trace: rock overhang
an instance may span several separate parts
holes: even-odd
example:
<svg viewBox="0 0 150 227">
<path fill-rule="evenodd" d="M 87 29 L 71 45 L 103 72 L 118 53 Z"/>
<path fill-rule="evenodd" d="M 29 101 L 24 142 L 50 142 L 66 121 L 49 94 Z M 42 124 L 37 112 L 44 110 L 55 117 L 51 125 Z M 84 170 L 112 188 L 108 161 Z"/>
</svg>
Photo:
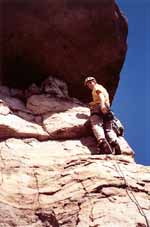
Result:
<svg viewBox="0 0 150 227">
<path fill-rule="evenodd" d="M 55 0 L 33 1 L 20 2 L 15 0 L 12 5 L 10 0 L 1 3 L 3 11 L 2 17 L 3 21 L 2 29 L 4 34 L 0 37 L 2 52 L 2 65 L 1 80 L 3 84 L 18 87 L 25 87 L 34 82 L 39 83 L 49 75 L 53 75 L 62 79 L 69 85 L 69 95 L 83 99 L 87 99 L 88 91 L 84 91 L 83 83 L 84 79 L 87 75 L 94 75 L 100 83 L 102 83 L 108 90 L 112 99 L 115 93 L 119 80 L 119 76 L 125 57 L 127 46 L 126 42 L 127 34 L 127 22 L 117 6 L 114 0 L 100 1 L 84 1 L 86 0 L 77 1 L 69 0 L 65 1 Z"/>
</svg>

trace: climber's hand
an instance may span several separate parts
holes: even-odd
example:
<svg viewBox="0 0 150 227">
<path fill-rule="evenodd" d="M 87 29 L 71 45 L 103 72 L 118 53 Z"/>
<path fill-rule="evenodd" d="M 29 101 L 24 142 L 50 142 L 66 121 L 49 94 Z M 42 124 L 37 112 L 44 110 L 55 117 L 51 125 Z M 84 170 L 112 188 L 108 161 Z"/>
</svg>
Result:
<svg viewBox="0 0 150 227">
<path fill-rule="evenodd" d="M 101 109 L 102 113 L 104 114 L 108 113 L 108 108 L 106 106 L 102 106 Z"/>
</svg>

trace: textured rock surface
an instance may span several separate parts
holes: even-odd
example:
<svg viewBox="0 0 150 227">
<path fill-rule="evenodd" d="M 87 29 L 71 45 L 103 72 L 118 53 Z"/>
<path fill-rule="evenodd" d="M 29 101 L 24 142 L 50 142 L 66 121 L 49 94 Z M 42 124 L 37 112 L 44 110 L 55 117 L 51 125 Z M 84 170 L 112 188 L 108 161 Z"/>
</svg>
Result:
<svg viewBox="0 0 150 227">
<path fill-rule="evenodd" d="M 134 153 L 123 137 L 119 137 L 119 141 L 123 155 L 98 155 L 97 151 L 96 142 L 90 130 L 88 122 L 89 112 L 87 107 L 77 100 L 66 97 L 58 98 L 59 94 L 53 97 L 49 86 L 49 94 L 32 95 L 31 91 L 27 94 L 27 98 L 26 102 L 11 95 L 12 89 L 2 87 L 0 95 L 1 99 L 0 104 L 0 136 L 1 140 L 0 145 L 0 227 L 90 227 L 125 227 L 128 225 L 132 227 L 146 226 L 146 217 L 150 219 L 150 168 L 135 164 L 133 157 Z M 14 90 L 12 94 L 18 96 L 18 91 Z M 61 94 L 56 87 L 55 93 Z M 39 106 L 35 105 L 39 102 Z M 54 103 L 57 108 L 54 108 Z"/>
<path fill-rule="evenodd" d="M 52 98 L 46 95 L 34 95 L 30 97 L 27 102 L 27 108 L 33 112 L 33 113 L 38 114 L 44 114 L 48 112 L 53 112 L 53 113 L 66 111 L 71 108 L 73 108 L 79 106 L 75 103 L 68 100 L 59 99 L 55 97 Z M 39 107 L 40 105 L 40 109 Z"/>
<path fill-rule="evenodd" d="M 79 106 L 70 109 L 67 111 L 59 113 L 51 114 L 51 113 L 44 115 L 43 125 L 45 129 L 50 135 L 53 138 L 62 139 L 67 138 L 65 139 L 74 138 L 79 138 L 89 133 L 88 126 L 88 124 L 86 128 L 86 121 L 88 118 L 90 114 L 89 113 L 89 109 L 84 107 Z"/>
<path fill-rule="evenodd" d="M 1 116 L 0 114 L 0 138 L 4 139 L 5 138 L 13 137 L 18 138 L 24 138 L 33 137 L 40 139 L 38 140 L 43 140 L 48 139 L 48 133 L 45 132 L 41 126 L 31 122 L 29 122 L 17 116 L 12 114 L 8 114 L 7 116 Z"/>
<path fill-rule="evenodd" d="M 132 227 L 141 226 L 146 226 L 145 219 L 140 213 L 136 205 L 138 201 L 148 219 L 150 219 L 150 168 L 135 164 L 133 160 L 130 156 L 121 155 L 117 156 L 105 155 L 91 155 L 90 147 L 94 150 L 95 143 L 92 137 L 87 137 L 80 140 L 38 142 L 34 139 L 18 140 L 20 139 L 9 139 L 0 143 L 0 155 L 1 159 L 0 166 L 1 170 L 0 181 L 0 225 L 9 227 L 14 226 L 41 227 L 45 226 L 57 227 L 61 226 L 68 227 L 88 227 L 99 226 L 124 227 L 128 225 Z M 133 200 L 135 196 L 137 201 Z"/>
<path fill-rule="evenodd" d="M 126 49 L 127 23 L 117 6 L 114 0 L 103 0 L 99 1 L 95 0 L 44 0 L 28 1 L 8 0 L 0 2 L 0 10 L 2 11 L 1 26 L 2 32 L 0 35 L 0 48 L 1 58 L 0 62 L 2 65 L 1 76 L 3 83 L 11 85 L 12 87 L 16 85 L 21 86 L 25 86 L 32 82 L 40 81 L 42 78 L 51 74 L 63 79 L 68 83 L 70 93 L 75 97 L 86 97 L 83 88 L 83 80 L 86 74 L 94 74 L 98 81 L 104 84 L 110 93 L 111 97 L 114 95 L 119 79 L 119 74 L 125 57 Z"/>
</svg>

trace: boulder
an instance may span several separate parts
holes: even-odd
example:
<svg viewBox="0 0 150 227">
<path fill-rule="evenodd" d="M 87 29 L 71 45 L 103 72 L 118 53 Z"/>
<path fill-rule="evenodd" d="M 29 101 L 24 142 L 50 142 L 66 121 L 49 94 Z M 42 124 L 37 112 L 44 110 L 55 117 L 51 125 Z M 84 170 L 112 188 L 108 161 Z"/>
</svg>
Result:
<svg viewBox="0 0 150 227">
<path fill-rule="evenodd" d="M 63 81 L 53 76 L 48 76 L 48 78 L 47 78 L 43 81 L 41 85 L 41 90 L 45 93 L 50 95 L 48 96 L 63 98 L 65 98 L 69 96 L 68 92 L 68 88 L 67 84 Z"/>
<path fill-rule="evenodd" d="M 84 92 L 83 81 L 86 75 L 93 75 L 97 78 L 98 82 L 103 84 L 108 90 L 112 100 L 119 81 L 119 76 L 124 60 L 127 48 L 126 40 L 128 27 L 126 19 L 118 7 L 114 0 L 103 0 L 99 1 L 95 0 L 44 0 L 28 1 L 9 0 L 5 1 L 0 1 L 0 7 L 2 10 L 1 21 L 3 21 L 2 27 L 3 31 L 0 35 L 0 44 L 1 60 L 0 62 L 1 82 L 12 87 L 25 87 L 32 83 L 38 83 L 49 75 L 57 76 L 68 83 L 69 87 L 69 91 L 70 95 L 76 97 L 88 100 L 88 92 Z"/>
<path fill-rule="evenodd" d="M 0 99 L 0 116 L 1 114 L 4 115 L 8 115 L 10 112 L 10 110 L 8 106 L 4 101 Z"/>
<path fill-rule="evenodd" d="M 25 105 L 21 100 L 17 98 L 11 97 L 4 95 L 0 94 L 0 97 L 2 101 L 6 103 L 9 108 L 13 111 L 17 110 L 17 111 L 21 110 L 23 111 L 27 111 Z"/>
<path fill-rule="evenodd" d="M 90 129 L 88 121 L 87 123 L 90 113 L 89 109 L 85 107 L 80 106 L 78 107 L 71 108 L 66 111 L 58 113 L 50 114 L 45 114 L 43 118 L 43 126 L 50 136 L 50 138 L 57 139 L 67 139 L 80 138 L 83 136 L 89 135 L 90 133 Z"/>
<path fill-rule="evenodd" d="M 29 110 L 36 114 L 44 114 L 49 112 L 54 113 L 58 112 L 62 112 L 74 107 L 79 106 L 79 104 L 77 104 L 71 100 L 66 99 L 62 99 L 55 97 L 51 97 L 47 95 L 43 94 L 39 95 L 33 95 L 29 98 L 28 98 L 26 106 L 28 110 Z"/>
<path fill-rule="evenodd" d="M 30 122 L 26 120 L 25 120 L 18 116 L 13 114 L 9 114 L 5 116 L 4 115 L 0 115 L 0 138 L 2 139 L 11 138 L 9 137 L 22 138 L 31 138 L 29 137 L 37 138 L 40 140 L 45 140 L 49 138 L 48 133 L 39 125 L 35 123 Z"/>
</svg>

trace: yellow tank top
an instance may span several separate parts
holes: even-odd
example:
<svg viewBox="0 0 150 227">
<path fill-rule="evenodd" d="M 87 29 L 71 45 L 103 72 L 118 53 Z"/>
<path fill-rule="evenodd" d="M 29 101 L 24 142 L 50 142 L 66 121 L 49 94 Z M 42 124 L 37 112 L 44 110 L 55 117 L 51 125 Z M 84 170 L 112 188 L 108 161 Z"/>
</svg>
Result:
<svg viewBox="0 0 150 227">
<path fill-rule="evenodd" d="M 99 95 L 98 96 L 97 91 L 99 91 L 104 95 L 105 99 L 105 104 L 108 106 L 110 106 L 109 101 L 109 95 L 107 91 L 102 85 L 96 84 L 93 90 L 92 91 L 93 102 L 90 104 L 94 105 L 97 104 L 101 104 L 101 101 Z"/>
</svg>

